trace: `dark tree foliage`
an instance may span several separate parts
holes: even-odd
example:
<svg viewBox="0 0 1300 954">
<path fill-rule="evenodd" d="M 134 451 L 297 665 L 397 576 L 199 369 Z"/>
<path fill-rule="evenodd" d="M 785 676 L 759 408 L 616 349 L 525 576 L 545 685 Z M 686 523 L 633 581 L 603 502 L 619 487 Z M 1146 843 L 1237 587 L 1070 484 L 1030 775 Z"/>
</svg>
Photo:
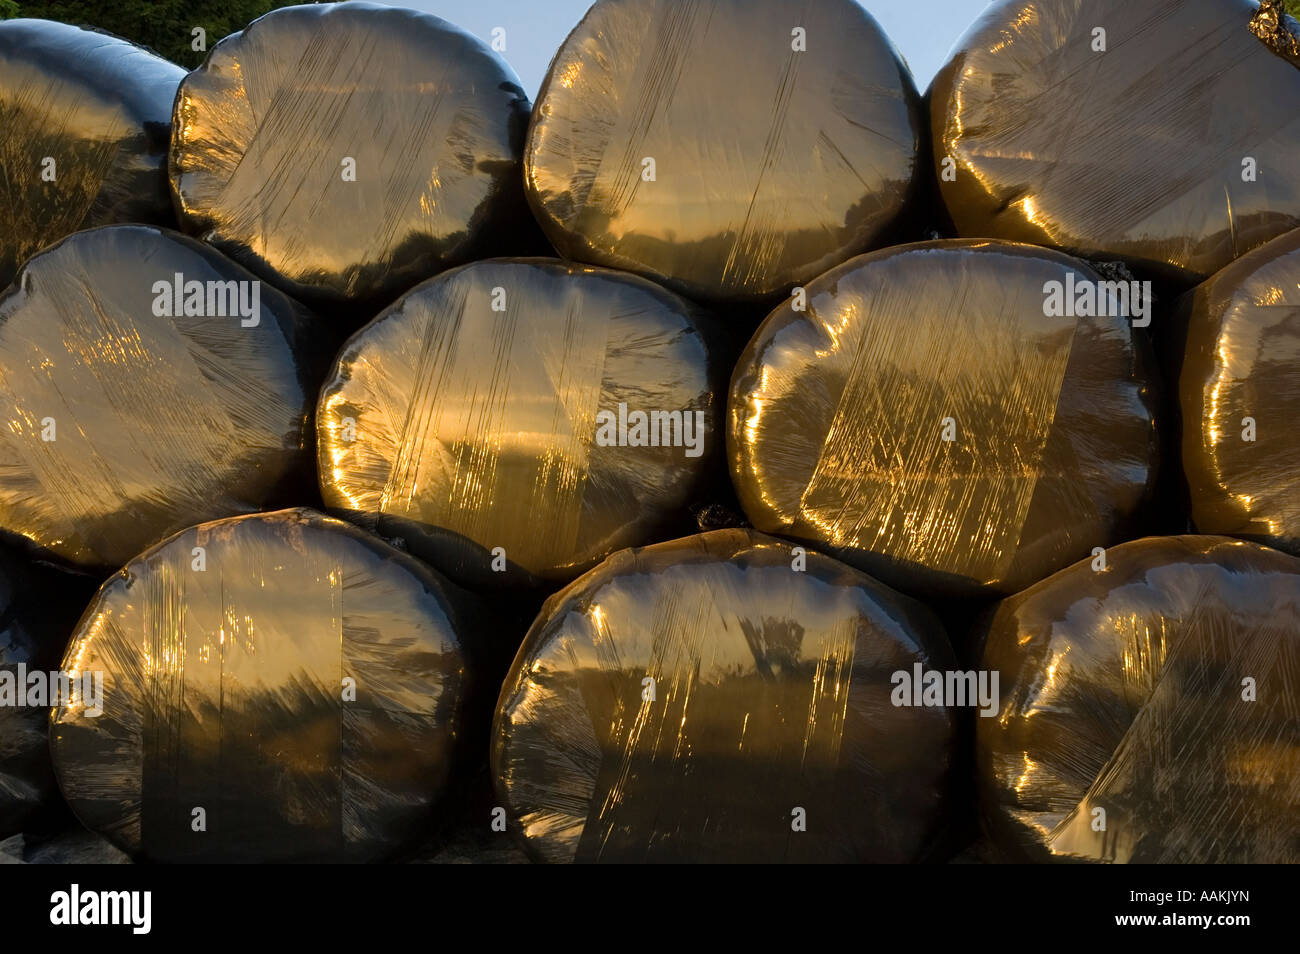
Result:
<svg viewBox="0 0 1300 954">
<path fill-rule="evenodd" d="M 42 2 L 38 0 L 0 0 L 0 19 L 23 17 L 46 19 L 100 28 L 152 49 L 163 57 L 189 69 L 200 66 L 208 50 L 225 36 L 243 29 L 248 23 L 272 9 L 294 4 L 271 2 L 264 0 L 66 0 L 62 2 Z M 206 49 L 195 50 L 194 28 L 206 30 Z"/>
<path fill-rule="evenodd" d="M 1300 19 L 1300 0 L 1284 0 L 1284 6 L 1289 14 Z"/>
</svg>

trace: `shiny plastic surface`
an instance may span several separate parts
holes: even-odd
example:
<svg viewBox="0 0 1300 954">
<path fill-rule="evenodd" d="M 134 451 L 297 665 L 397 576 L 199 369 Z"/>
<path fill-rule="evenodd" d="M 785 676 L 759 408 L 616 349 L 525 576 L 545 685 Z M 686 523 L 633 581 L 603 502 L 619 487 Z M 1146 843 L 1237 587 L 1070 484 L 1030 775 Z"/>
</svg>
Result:
<svg viewBox="0 0 1300 954">
<path fill-rule="evenodd" d="M 138 557 L 105 584 L 81 620 L 63 663 L 68 672 L 104 671 L 104 714 L 92 719 L 80 705 L 60 705 L 51 715 L 51 747 L 61 790 L 82 822 L 133 855 L 157 861 L 370 861 L 419 842 L 445 785 L 461 723 L 467 680 L 461 611 L 440 578 L 416 561 L 356 528 L 305 509 L 219 520 L 183 532 Z M 197 831 L 198 808 L 206 829 Z"/>
<path fill-rule="evenodd" d="M 12 280 L 20 265 L 40 249 L 80 229 L 119 222 L 170 223 L 173 219 L 166 169 L 172 103 L 184 70 L 126 41 L 88 29 L 44 20 L 19 19 L 0 22 L 0 290 Z"/>
<path fill-rule="evenodd" d="M 1120 536 L 1152 480 L 1157 451 L 1151 385 L 1128 319 L 1119 317 L 1047 317 L 1044 284 L 1098 279 L 1084 263 L 1054 252 L 1008 243 L 955 240 L 896 247 L 859 257 L 807 284 L 807 310 L 796 312 L 793 299 L 774 310 L 751 340 L 733 375 L 728 414 L 728 451 L 739 500 L 756 529 L 805 540 L 903 590 L 968 595 L 1013 592 Z"/>
<path fill-rule="evenodd" d="M 520 185 L 520 155 L 530 107 L 513 71 L 481 41 L 457 27 L 429 14 L 369 3 L 292 6 L 275 10 L 215 46 L 202 67 L 186 77 L 176 102 L 170 173 L 183 224 L 283 290 L 309 301 L 377 300 L 385 303 L 425 277 L 496 246 L 496 230 L 526 211 Z"/>
<path fill-rule="evenodd" d="M 1251 32 L 1278 54 L 1300 67 L 1300 23 L 1286 14 L 1282 0 L 1261 0 L 1259 9 L 1252 18 L 1250 25 Z"/>
<path fill-rule="evenodd" d="M 420 285 L 348 341 L 323 389 L 317 415 L 319 470 L 325 506 L 385 536 L 402 537 L 413 552 L 460 581 L 482 585 L 566 582 L 616 549 L 649 541 L 680 514 L 722 450 L 720 394 L 726 377 L 707 347 L 708 320 L 685 301 L 638 277 L 546 259 L 491 260 L 462 267 Z M 648 420 L 637 434 L 634 415 L 676 414 L 668 428 Z M 625 407 L 628 427 L 618 427 Z"/>
<path fill-rule="evenodd" d="M 1300 378 L 1295 371 L 1300 363 L 1300 230 L 1295 230 L 1242 257 L 1185 296 L 1180 307 L 1189 332 L 1180 383 L 1183 424 L 1183 454 L 1195 525 L 1202 532 L 1246 537 L 1300 554 Z"/>
<path fill-rule="evenodd" d="M 1300 124 L 1295 105 L 1300 98 L 1300 70 L 1251 33 L 1253 0 L 998 0 L 969 28 L 930 87 L 934 158 L 944 200 L 960 235 L 1025 241 L 1095 258 L 1121 258 L 1159 275 L 1197 282 L 1252 248 L 1300 224 Z M 954 161 L 952 180 L 944 182 L 943 163 Z"/>
<path fill-rule="evenodd" d="M 797 5 L 775 0 L 598 0 L 556 54 L 535 108 L 524 161 L 529 202 L 554 246 L 568 258 L 639 272 L 696 299 L 752 300 L 779 293 L 871 246 L 899 214 L 916 172 L 923 113 L 910 74 L 873 18 L 853 0 L 823 0 Z"/>
<path fill-rule="evenodd" d="M 828 557 L 808 552 L 804 567 L 790 545 L 749 531 L 724 530 L 619 553 L 548 600 L 516 658 L 498 703 L 492 761 L 498 795 L 514 830 L 534 859 L 558 862 L 905 861 L 922 855 L 938 822 L 954 741 L 952 710 L 892 705 L 893 672 L 950 667 L 951 652 L 940 624 L 925 608 Z"/>
<path fill-rule="evenodd" d="M 1000 672 L 1002 707 L 997 718 L 977 719 L 977 751 L 984 811 L 990 834 L 1005 855 L 1032 860 L 1078 860 L 1123 863 L 1295 863 L 1300 860 L 1300 701 L 1300 560 L 1256 544 L 1217 537 L 1181 537 L 1137 540 L 1106 551 L 1106 568 L 1098 573 L 1091 559 L 1071 567 L 1000 604 L 987 638 L 982 667 Z"/>
<path fill-rule="evenodd" d="M 31 260 L 0 304 L 0 509 L 0 532 L 20 537 L 61 560 L 89 567 L 115 567 L 165 536 L 202 520 L 255 510 L 310 466 L 309 420 L 323 365 L 321 336 L 306 313 L 269 286 L 260 286 L 258 308 L 253 310 L 253 276 L 203 244 L 174 232 L 146 226 L 110 226 L 75 234 Z M 229 315 L 169 317 L 156 312 L 174 310 L 178 274 L 186 283 L 203 282 L 205 311 L 216 283 L 240 283 L 224 300 Z M 235 301 L 249 305 L 245 319 Z"/>
</svg>

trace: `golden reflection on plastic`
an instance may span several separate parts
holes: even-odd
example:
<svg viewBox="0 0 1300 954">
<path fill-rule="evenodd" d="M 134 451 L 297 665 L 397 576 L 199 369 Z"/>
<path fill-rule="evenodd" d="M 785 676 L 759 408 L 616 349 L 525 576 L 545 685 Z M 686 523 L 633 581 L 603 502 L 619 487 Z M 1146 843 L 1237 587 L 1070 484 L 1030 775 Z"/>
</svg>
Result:
<svg viewBox="0 0 1300 954">
<path fill-rule="evenodd" d="M 157 227 L 120 225 L 79 232 L 31 259 L 11 294 L 0 300 L 0 418 L 8 425 L 0 430 L 0 530 L 24 536 L 49 556 L 88 568 L 115 568 L 161 538 L 203 520 L 256 510 L 309 467 L 308 422 L 322 365 L 322 343 L 307 313 L 269 286 L 260 289 L 260 310 L 246 328 L 242 316 L 161 316 L 156 313 L 155 281 L 171 286 L 177 272 L 188 282 L 254 282 L 254 277 L 201 242 Z"/>
<path fill-rule="evenodd" d="M 1300 97 L 1300 70 L 1252 34 L 1251 21 L 1258 8 L 1251 0 L 1094 0 L 1084 3 L 1051 0 L 1003 0 L 991 5 L 960 39 L 930 88 L 930 116 L 935 165 L 943 198 L 959 234 L 1030 242 L 1093 258 L 1117 259 L 1190 284 L 1202 279 L 1257 245 L 1300 225 L 1300 183 L 1294 158 L 1300 150 L 1300 128 L 1293 105 Z M 1255 179 L 1243 177 L 1243 158 L 1255 160 Z M 942 176 L 944 159 L 955 161 L 955 176 Z M 1096 49 L 1098 26 L 1104 30 L 1105 51 Z"/>
<path fill-rule="evenodd" d="M 797 9 L 780 0 L 599 0 L 558 50 L 538 99 L 525 152 L 526 185 L 533 208 L 552 243 L 567 257 L 645 274 L 693 298 L 745 300 L 770 297 L 877 243 L 901 210 L 916 171 L 923 118 L 914 84 L 891 44 L 868 13 L 850 0 L 823 0 Z"/>
<path fill-rule="evenodd" d="M 1147 492 L 1157 455 L 1151 387 L 1128 321 L 1121 317 L 1055 317 L 1044 315 L 1045 282 L 1098 279 L 1085 264 L 1055 253 L 1007 242 L 940 241 L 888 249 L 854 259 L 807 284 L 807 311 L 783 303 L 768 316 L 743 354 L 731 381 L 728 441 L 731 469 L 740 500 L 755 528 L 809 542 L 905 590 L 923 589 L 970 595 L 1013 591 L 1117 538 Z M 951 442 L 942 438 L 946 419 L 954 429 Z"/>
<path fill-rule="evenodd" d="M 1190 489 L 1193 521 L 1199 531 L 1245 537 L 1300 554 L 1300 433 L 1294 423 L 1300 415 L 1300 383 L 1294 371 L 1300 356 L 1300 230 L 1294 230 L 1247 254 L 1183 297 L 1177 310 L 1188 331 L 1179 387 L 1183 421 L 1183 462 Z M 1247 418 L 1254 422 L 1254 440 L 1247 439 Z"/>
<path fill-rule="evenodd" d="M 78 230 L 118 222 L 170 223 L 173 217 L 166 173 L 168 133 L 172 102 L 185 71 L 137 46 L 94 30 L 51 21 L 22 19 L 0 22 L 0 168 L 6 171 L 0 178 L 0 291 L 12 281 L 19 267 L 34 253 Z"/>
<path fill-rule="evenodd" d="M 637 277 L 546 259 L 498 259 L 457 269 L 417 287 L 350 341 L 322 391 L 317 417 L 322 495 L 328 507 L 386 535 L 402 536 L 416 553 L 460 580 L 489 584 L 568 580 L 620 547 L 647 542 L 680 513 L 704 480 L 723 443 L 717 425 L 722 370 L 709 353 L 704 316 L 686 302 Z M 694 454 L 681 427 L 673 432 L 683 446 L 607 446 L 597 440 L 604 412 L 617 415 L 622 404 L 632 413 L 675 412 L 702 424 Z M 491 572 L 492 550 L 503 548 L 509 571 Z"/>
<path fill-rule="evenodd" d="M 978 776 L 989 836 L 1004 855 L 1014 859 L 1150 863 L 1294 863 L 1300 859 L 1300 805 L 1295 796 L 1295 780 L 1300 777 L 1300 748 L 1275 743 L 1300 733 L 1295 697 L 1277 688 L 1297 683 L 1300 654 L 1300 560 L 1255 544 L 1209 536 L 1142 539 L 1107 549 L 1107 573 L 1096 573 L 1087 559 L 1000 603 L 989 627 L 980 667 L 1000 674 L 1001 709 L 997 719 L 976 718 Z M 1244 676 L 1253 678 L 1258 694 L 1247 700 Z M 1276 755 L 1272 766 L 1252 755 L 1264 749 Z"/>
<path fill-rule="evenodd" d="M 939 821 L 953 738 L 953 714 L 942 708 L 897 707 L 890 700 L 894 671 L 947 667 L 951 658 L 941 627 L 926 609 L 816 551 L 806 554 L 806 569 L 797 569 L 792 546 L 750 531 L 726 530 L 620 552 L 548 600 L 515 660 L 498 702 L 492 763 L 498 796 L 533 858 L 550 861 L 787 861 L 910 860 L 924 852 Z M 806 809 L 808 830 L 791 837 L 791 810 Z"/>
<path fill-rule="evenodd" d="M 302 509 L 217 520 L 185 531 L 140 555 L 104 584 L 81 620 L 65 655 L 64 668 L 104 674 L 103 714 L 93 717 L 81 706 L 55 706 L 51 718 L 51 748 L 62 793 L 81 821 L 130 854 L 157 861 L 362 861 L 382 859 L 422 837 L 451 771 L 453 747 L 459 735 L 468 676 L 462 644 L 467 606 L 420 563 L 348 524 Z M 195 828 L 194 808 L 204 809 L 206 828 Z"/>
<path fill-rule="evenodd" d="M 418 281 L 487 249 L 525 211 L 520 179 L 520 156 L 529 102 L 509 66 L 482 42 L 462 29 L 429 14 L 376 4 L 354 2 L 276 9 L 212 49 L 204 65 L 187 76 L 177 97 L 170 173 L 184 225 L 284 290 L 310 301 L 389 300 Z M 355 175 L 346 177 L 345 160 L 353 160 Z"/>
</svg>

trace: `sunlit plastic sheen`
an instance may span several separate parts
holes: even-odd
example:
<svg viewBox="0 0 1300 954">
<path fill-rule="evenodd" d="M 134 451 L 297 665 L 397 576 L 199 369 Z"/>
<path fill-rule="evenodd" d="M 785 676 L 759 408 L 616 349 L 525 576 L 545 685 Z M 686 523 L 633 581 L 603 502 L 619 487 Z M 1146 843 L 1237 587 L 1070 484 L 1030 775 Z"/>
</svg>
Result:
<svg viewBox="0 0 1300 954">
<path fill-rule="evenodd" d="M 923 115 L 910 74 L 875 21 L 853 0 L 792 4 L 779 0 L 598 0 L 558 51 L 535 108 L 524 160 L 528 198 L 549 238 L 566 257 L 638 272 L 695 298 L 745 300 L 778 293 L 873 245 L 898 215 L 916 172 Z"/>
<path fill-rule="evenodd" d="M 369 3 L 290 7 L 272 12 L 214 47 L 203 66 L 186 78 L 177 97 L 170 168 L 183 224 L 291 294 L 312 300 L 389 300 L 423 278 L 475 256 L 502 239 L 496 232 L 526 213 L 520 183 L 520 157 L 529 102 L 510 68 L 480 40 L 436 16 Z"/>
<path fill-rule="evenodd" d="M 413 559 L 345 523 L 302 509 L 216 521 L 185 531 L 136 558 L 103 586 L 77 628 L 62 665 L 70 671 L 104 671 L 103 714 L 92 718 L 83 704 L 59 706 L 52 714 L 51 743 L 59 785 L 80 820 L 134 855 L 157 861 L 371 861 L 388 857 L 426 832 L 449 775 L 467 687 L 463 609 L 438 577 Z"/>
<path fill-rule="evenodd" d="M 682 514 L 722 449 L 720 396 L 726 373 L 709 353 L 708 320 L 687 302 L 638 277 L 546 259 L 492 260 L 454 270 L 416 288 L 347 342 L 322 392 L 317 418 L 321 489 L 327 507 L 387 536 L 402 536 L 413 551 L 456 579 L 480 584 L 565 582 L 620 547 L 647 542 Z M 646 446 L 633 446 L 636 435 L 603 426 L 622 404 L 630 414 L 655 415 L 668 425 L 645 430 Z"/>
<path fill-rule="evenodd" d="M 784 303 L 767 318 L 747 347 L 733 375 L 728 414 L 728 450 L 739 499 L 756 528 L 810 542 L 906 591 L 937 591 L 962 595 L 1015 591 L 1118 537 L 1153 478 L 1156 448 L 1150 387 L 1128 318 L 1046 316 L 1044 286 L 1073 272 L 1080 283 L 1098 278 L 1085 264 L 1054 252 L 1005 242 L 944 241 L 897 247 L 859 257 L 809 283 L 805 311 Z"/>
<path fill-rule="evenodd" d="M 128 42 L 93 30 L 42 20 L 0 21 L 0 290 L 12 280 L 19 266 L 35 252 L 77 230 L 117 222 L 172 222 L 173 216 L 165 172 L 172 103 L 184 70 Z"/>
<path fill-rule="evenodd" d="M 110 226 L 79 233 L 31 259 L 0 308 L 0 533 L 21 537 L 51 556 L 86 567 L 113 568 L 165 536 L 202 520 L 255 510 L 310 469 L 309 418 L 328 347 L 306 313 L 268 285 L 259 288 L 259 308 L 245 319 L 232 302 L 252 303 L 252 275 L 203 244 L 178 233 L 146 226 Z M 223 316 L 160 315 L 156 311 L 174 310 L 177 273 L 186 281 L 236 288 Z"/>
<path fill-rule="evenodd" d="M 1300 554 L 1300 366 L 1300 229 L 1271 241 L 1228 266 L 1182 299 L 1179 319 L 1187 322 L 1187 345 L 1180 383 L 1183 419 L 1183 455 L 1197 530 L 1247 537 Z"/>
<path fill-rule="evenodd" d="M 1242 0 L 1001 0 L 991 5 L 957 43 L 951 59 L 935 77 L 930 95 L 934 156 L 944 201 L 961 235 L 1010 239 L 1051 246 L 1088 257 L 1119 258 L 1170 277 L 1197 282 L 1252 248 L 1300 224 L 1300 125 L 1295 104 L 1300 98 L 1300 70 L 1250 32 L 1257 3 Z"/>
<path fill-rule="evenodd" d="M 1300 710 L 1300 560 L 1256 544 L 1219 537 L 1146 538 L 1108 549 L 1103 570 L 1090 558 L 1001 603 L 987 638 L 982 667 L 1000 672 L 1002 704 L 998 718 L 976 718 L 979 775 L 990 834 L 1004 854 L 1022 859 L 1147 863 L 1295 863 L 1300 860 Z"/>
<path fill-rule="evenodd" d="M 952 667 L 951 652 L 938 622 L 921 606 L 820 553 L 801 557 L 787 544 L 748 531 L 724 530 L 617 554 L 548 600 L 525 640 L 500 695 L 491 761 L 499 799 L 532 857 L 554 862 L 739 861 L 771 862 L 908 861 L 924 855 L 940 821 L 945 781 L 952 759 L 954 713 L 941 707 L 895 706 L 891 701 L 893 672 Z"/>
</svg>

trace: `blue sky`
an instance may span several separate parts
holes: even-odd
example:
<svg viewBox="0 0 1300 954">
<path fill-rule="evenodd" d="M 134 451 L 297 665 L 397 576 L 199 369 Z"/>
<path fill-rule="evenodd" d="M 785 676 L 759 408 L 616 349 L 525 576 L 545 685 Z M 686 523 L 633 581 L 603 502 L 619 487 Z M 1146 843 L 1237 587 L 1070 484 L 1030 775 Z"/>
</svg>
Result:
<svg viewBox="0 0 1300 954">
<path fill-rule="evenodd" d="M 507 48 L 504 55 L 534 98 L 554 52 L 591 4 L 592 0 L 407 0 L 393 4 L 435 13 L 490 42 L 493 27 L 505 28 Z M 950 47 L 987 4 L 988 0 L 861 0 L 907 59 L 919 89 L 923 91 L 946 57 Z"/>
</svg>

